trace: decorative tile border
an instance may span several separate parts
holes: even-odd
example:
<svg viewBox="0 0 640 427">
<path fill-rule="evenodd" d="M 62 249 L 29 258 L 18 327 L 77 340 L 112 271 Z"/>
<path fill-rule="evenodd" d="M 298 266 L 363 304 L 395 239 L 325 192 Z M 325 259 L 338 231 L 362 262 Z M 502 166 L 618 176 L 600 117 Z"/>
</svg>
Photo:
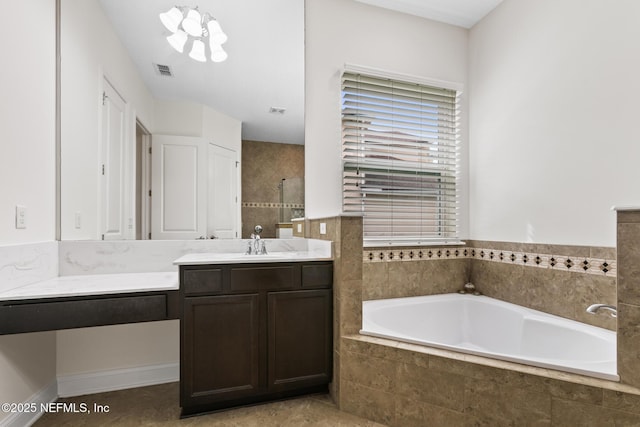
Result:
<svg viewBox="0 0 640 427">
<path fill-rule="evenodd" d="M 592 274 L 611 276 L 616 276 L 617 264 L 616 260 L 565 255 L 546 254 L 499 250 L 479 248 L 471 248 L 471 258 L 495 262 L 499 262 L 541 268 L 546 268 L 556 270 Z"/>
<path fill-rule="evenodd" d="M 242 202 L 241 207 L 262 208 L 287 208 L 300 209 L 304 209 L 305 205 L 304 204 L 288 203 L 264 202 Z"/>
<path fill-rule="evenodd" d="M 365 250 L 363 260 L 365 262 L 379 262 L 402 261 L 429 260 L 432 259 L 444 259 L 469 258 L 472 251 L 468 248 L 448 248 L 410 248 L 390 250 L 383 249 Z"/>
<path fill-rule="evenodd" d="M 616 260 L 573 256 L 569 255 L 557 255 L 500 250 L 481 248 L 459 248 L 443 247 L 441 248 L 409 248 L 389 250 L 385 249 L 365 250 L 363 254 L 363 262 L 367 263 L 376 262 L 385 262 L 456 259 L 474 259 L 532 267 L 599 275 L 616 276 L 617 264 Z"/>
</svg>

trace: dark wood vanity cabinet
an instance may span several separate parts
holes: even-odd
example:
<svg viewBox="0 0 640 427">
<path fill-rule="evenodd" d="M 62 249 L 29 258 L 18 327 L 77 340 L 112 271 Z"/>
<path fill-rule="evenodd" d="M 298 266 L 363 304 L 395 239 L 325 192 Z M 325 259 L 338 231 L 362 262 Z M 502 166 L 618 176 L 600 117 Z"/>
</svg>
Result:
<svg viewBox="0 0 640 427">
<path fill-rule="evenodd" d="M 180 266 L 181 326 L 181 404 L 183 416 L 326 390 L 331 379 L 332 359 L 332 262 L 322 262 Z"/>
</svg>

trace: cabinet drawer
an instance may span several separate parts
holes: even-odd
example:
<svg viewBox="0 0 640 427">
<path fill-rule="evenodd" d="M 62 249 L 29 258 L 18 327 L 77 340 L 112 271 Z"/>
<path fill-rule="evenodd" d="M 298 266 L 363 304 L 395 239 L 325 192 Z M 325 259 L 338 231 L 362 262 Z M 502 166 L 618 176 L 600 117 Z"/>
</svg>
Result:
<svg viewBox="0 0 640 427">
<path fill-rule="evenodd" d="M 0 306 L 0 332 L 4 334 L 64 329 L 161 320 L 168 319 L 166 295 L 148 295 L 144 296 L 87 299 L 83 300 L 41 302 L 11 304 Z"/>
<path fill-rule="evenodd" d="M 223 290 L 223 270 L 220 268 L 212 268 L 210 269 L 183 270 L 183 281 L 184 291 L 186 295 L 195 295 L 202 294 L 221 293 Z"/>
<path fill-rule="evenodd" d="M 233 267 L 231 270 L 231 278 L 230 283 L 231 291 L 251 291 L 274 290 L 292 289 L 299 286 L 300 282 L 300 267 L 297 265 L 263 265 L 265 266 L 245 267 Z"/>
<path fill-rule="evenodd" d="M 331 288 L 333 281 L 333 263 L 327 263 L 325 264 L 311 264 L 302 266 L 302 288 Z"/>
</svg>

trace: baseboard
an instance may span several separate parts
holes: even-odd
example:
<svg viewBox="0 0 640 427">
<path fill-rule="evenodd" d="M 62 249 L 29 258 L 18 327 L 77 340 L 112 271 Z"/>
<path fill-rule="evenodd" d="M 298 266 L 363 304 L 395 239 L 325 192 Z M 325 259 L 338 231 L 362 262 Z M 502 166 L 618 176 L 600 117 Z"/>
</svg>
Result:
<svg viewBox="0 0 640 427">
<path fill-rule="evenodd" d="M 179 363 L 165 364 L 139 367 L 87 373 L 74 375 L 58 376 L 57 381 L 57 392 L 60 397 L 69 397 L 145 386 L 179 381 Z"/>
<path fill-rule="evenodd" d="M 12 413 L 7 417 L 1 420 L 0 421 L 0 427 L 27 427 L 32 425 L 44 413 L 40 411 L 41 404 L 47 404 L 55 401 L 58 396 L 56 380 L 54 381 L 20 404 L 24 407 L 31 407 L 32 404 L 38 410 L 34 412 L 22 412 Z"/>
</svg>

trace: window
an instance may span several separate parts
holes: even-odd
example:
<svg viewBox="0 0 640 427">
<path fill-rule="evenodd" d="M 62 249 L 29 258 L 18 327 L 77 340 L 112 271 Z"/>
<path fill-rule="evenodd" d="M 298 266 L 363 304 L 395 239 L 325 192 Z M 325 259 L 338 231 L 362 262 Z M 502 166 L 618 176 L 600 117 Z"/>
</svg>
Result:
<svg viewBox="0 0 640 427">
<path fill-rule="evenodd" d="M 358 212 L 363 214 L 364 238 L 368 246 L 378 243 L 416 244 L 458 242 L 458 199 L 459 91 L 367 75 L 346 71 L 342 78 L 343 209 L 345 213 Z"/>
</svg>

